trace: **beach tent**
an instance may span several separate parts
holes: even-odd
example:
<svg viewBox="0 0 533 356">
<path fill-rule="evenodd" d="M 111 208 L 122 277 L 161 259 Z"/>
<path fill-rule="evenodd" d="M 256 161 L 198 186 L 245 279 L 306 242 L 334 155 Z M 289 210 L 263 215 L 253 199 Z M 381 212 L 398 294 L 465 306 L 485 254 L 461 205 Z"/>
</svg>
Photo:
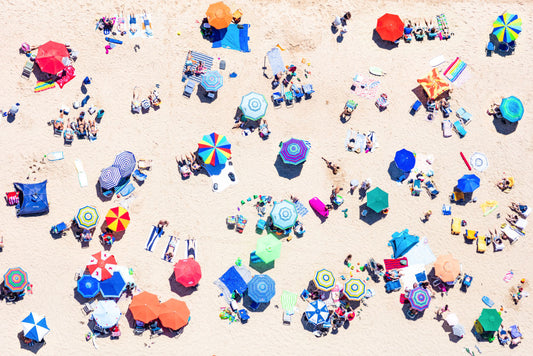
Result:
<svg viewBox="0 0 533 356">
<path fill-rule="evenodd" d="M 377 20 L 376 30 L 380 36 L 382 40 L 394 42 L 403 36 L 404 28 L 404 24 L 398 15 L 386 13 Z"/>
<path fill-rule="evenodd" d="M 421 85 L 430 99 L 436 99 L 438 96 L 451 89 L 450 84 L 446 80 L 439 72 L 437 68 L 433 68 L 431 72 L 425 77 L 416 80 Z"/>
<path fill-rule="evenodd" d="M 64 69 L 69 62 L 69 53 L 65 45 L 63 44 L 52 41 L 50 41 L 40 46 L 39 46 L 37 55 L 35 61 L 39 66 L 42 72 L 43 72 L 55 75 Z"/>
<path fill-rule="evenodd" d="M 275 281 L 269 276 L 265 274 L 260 275 L 255 275 L 252 279 L 248 284 L 247 291 L 249 298 L 257 303 L 268 303 L 274 296 L 276 292 L 275 287 Z"/>
<path fill-rule="evenodd" d="M 49 204 L 48 204 L 46 188 L 47 180 L 40 183 L 30 184 L 14 183 L 15 190 L 19 192 L 19 202 L 16 206 L 17 216 L 22 216 L 44 214 L 49 213 Z"/>
<path fill-rule="evenodd" d="M 174 273 L 176 281 L 186 287 L 191 287 L 196 286 L 199 282 L 202 276 L 201 268 L 199 263 L 194 259 L 190 258 L 179 260 L 174 266 Z"/>
<path fill-rule="evenodd" d="M 374 189 L 367 193 L 367 207 L 373 210 L 374 212 L 379 213 L 385 209 L 389 207 L 388 200 L 388 193 L 382 190 L 378 187 L 374 188 Z"/>
<path fill-rule="evenodd" d="M 274 202 L 274 206 L 270 214 L 271 219 L 274 226 L 280 229 L 285 230 L 290 228 L 294 226 L 298 217 L 296 209 L 295 204 L 287 200 L 284 200 L 280 202 Z"/>
<path fill-rule="evenodd" d="M 496 36 L 499 41 L 508 43 L 513 41 L 517 39 L 519 34 L 522 30 L 522 20 L 518 16 L 514 14 L 505 13 L 500 15 L 493 24 L 493 30 L 492 34 Z"/>
<path fill-rule="evenodd" d="M 206 15 L 209 23 L 213 28 L 218 29 L 222 29 L 226 28 L 231 24 L 233 17 L 230 8 L 221 1 L 220 2 L 214 3 L 209 6 L 207 12 L 206 10 Z"/>
<path fill-rule="evenodd" d="M 513 123 L 519 121 L 523 116 L 524 112 L 524 108 L 521 100 L 514 96 L 512 96 L 503 99 L 501 103 L 499 108 L 502 116 L 508 121 Z"/>
<path fill-rule="evenodd" d="M 174 298 L 171 298 L 160 305 L 159 319 L 162 326 L 168 328 L 172 330 L 177 330 L 183 327 L 188 324 L 190 317 L 190 311 L 185 302 L 178 300 Z"/>
<path fill-rule="evenodd" d="M 247 289 L 248 284 L 252 278 L 251 272 L 247 268 L 243 266 L 232 266 L 218 279 L 213 283 L 221 289 L 225 298 L 228 302 L 232 300 L 232 295 L 235 291 L 240 294 L 244 293 Z"/>
<path fill-rule="evenodd" d="M 43 316 L 31 312 L 28 316 L 22 320 L 23 332 L 25 337 L 38 342 L 41 342 L 45 336 L 49 333 L 50 329 L 47 325 L 46 318 Z"/>
<path fill-rule="evenodd" d="M 129 308 L 134 320 L 143 322 L 144 323 L 148 323 L 158 318 L 161 307 L 158 296 L 154 294 L 145 291 L 133 296 Z"/>
<path fill-rule="evenodd" d="M 398 258 L 403 256 L 416 245 L 419 241 L 419 237 L 414 235 L 409 234 L 408 228 L 400 232 L 396 232 L 392 234 L 392 239 L 387 244 L 393 248 L 393 258 Z"/>
</svg>

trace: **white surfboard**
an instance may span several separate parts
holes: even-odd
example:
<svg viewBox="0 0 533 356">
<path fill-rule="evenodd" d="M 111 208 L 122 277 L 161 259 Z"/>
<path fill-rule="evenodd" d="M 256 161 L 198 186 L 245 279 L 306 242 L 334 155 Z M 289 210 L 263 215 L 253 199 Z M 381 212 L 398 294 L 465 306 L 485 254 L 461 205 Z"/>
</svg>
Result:
<svg viewBox="0 0 533 356">
<path fill-rule="evenodd" d="M 85 187 L 88 186 L 88 181 L 87 176 L 84 170 L 83 165 L 80 159 L 76 159 L 75 162 L 75 166 L 78 173 L 78 177 L 79 181 L 81 187 Z"/>
<path fill-rule="evenodd" d="M 440 65 L 445 62 L 445 59 L 443 55 L 440 55 L 434 58 L 429 62 L 432 67 L 435 67 Z"/>
</svg>

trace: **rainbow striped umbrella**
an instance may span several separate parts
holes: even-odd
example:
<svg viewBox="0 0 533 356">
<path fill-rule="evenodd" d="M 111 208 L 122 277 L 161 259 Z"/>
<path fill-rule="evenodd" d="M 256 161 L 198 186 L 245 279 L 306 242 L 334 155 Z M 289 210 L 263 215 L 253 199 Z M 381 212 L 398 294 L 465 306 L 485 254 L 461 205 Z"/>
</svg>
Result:
<svg viewBox="0 0 533 356">
<path fill-rule="evenodd" d="M 90 229 L 96 226 L 99 218 L 96 208 L 89 206 L 85 206 L 79 210 L 74 219 L 80 228 Z"/>
<path fill-rule="evenodd" d="M 4 285 L 13 292 L 20 292 L 24 291 L 24 289 L 28 284 L 28 277 L 26 272 L 20 267 L 10 268 L 4 275 Z"/>
<path fill-rule="evenodd" d="M 514 14 L 505 13 L 497 17 L 497 20 L 493 24 L 493 33 L 497 38 L 500 42 L 504 42 L 508 43 L 517 39 L 519 34 L 522 30 L 521 25 L 522 25 L 522 21 L 518 16 Z"/>
<path fill-rule="evenodd" d="M 106 223 L 109 229 L 116 232 L 122 231 L 126 230 L 126 229 L 130 222 L 130 217 L 128 211 L 122 207 L 116 207 L 109 210 L 105 218 L 106 219 Z"/>
<path fill-rule="evenodd" d="M 228 141 L 226 137 L 213 132 L 211 134 L 203 136 L 202 140 L 198 144 L 198 153 L 200 157 L 201 157 L 205 164 L 209 165 L 216 166 L 220 164 L 224 164 L 231 156 L 231 145 Z"/>
<path fill-rule="evenodd" d="M 335 278 L 332 272 L 326 269 L 322 269 L 318 271 L 317 271 L 314 278 L 314 282 L 318 289 L 325 291 L 329 291 L 333 289 L 335 285 Z"/>
<path fill-rule="evenodd" d="M 366 292 L 366 286 L 364 282 L 360 279 L 356 279 L 352 278 L 346 282 L 344 288 L 344 293 L 349 300 L 354 300 L 358 301 L 362 299 L 364 296 Z"/>
<path fill-rule="evenodd" d="M 427 289 L 420 287 L 413 289 L 409 294 L 408 300 L 410 303 L 412 308 L 418 311 L 423 311 L 428 308 L 431 301 L 431 297 Z"/>
</svg>

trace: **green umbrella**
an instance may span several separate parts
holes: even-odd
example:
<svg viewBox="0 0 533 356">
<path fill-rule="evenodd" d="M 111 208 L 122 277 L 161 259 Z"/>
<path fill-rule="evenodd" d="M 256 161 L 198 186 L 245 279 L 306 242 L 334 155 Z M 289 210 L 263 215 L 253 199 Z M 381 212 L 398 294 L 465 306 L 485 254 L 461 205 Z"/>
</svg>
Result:
<svg viewBox="0 0 533 356">
<path fill-rule="evenodd" d="M 482 327 L 485 332 L 493 332 L 498 330 L 502 322 L 502 319 L 499 313 L 496 309 L 488 309 L 483 309 L 478 321 Z"/>
<path fill-rule="evenodd" d="M 256 250 L 256 254 L 264 263 L 269 263 L 280 257 L 281 245 L 281 241 L 277 237 L 272 234 L 267 235 L 262 237 L 258 239 L 257 244 Z"/>
<path fill-rule="evenodd" d="M 291 292 L 285 291 L 284 290 L 281 296 L 281 305 L 283 310 L 289 312 L 293 312 L 297 302 L 297 294 Z"/>
<path fill-rule="evenodd" d="M 385 192 L 378 187 L 376 187 L 371 191 L 367 193 L 367 207 L 378 213 L 389 207 L 388 198 L 388 193 Z"/>
</svg>

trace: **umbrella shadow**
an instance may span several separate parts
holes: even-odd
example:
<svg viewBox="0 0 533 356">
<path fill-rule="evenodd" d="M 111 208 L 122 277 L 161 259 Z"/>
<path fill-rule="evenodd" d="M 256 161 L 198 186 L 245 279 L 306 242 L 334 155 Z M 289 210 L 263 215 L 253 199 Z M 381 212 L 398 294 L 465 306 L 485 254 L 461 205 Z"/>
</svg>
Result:
<svg viewBox="0 0 533 356">
<path fill-rule="evenodd" d="M 425 312 L 418 312 L 414 317 L 410 317 L 408 314 L 411 308 L 411 307 L 410 303 L 404 303 L 402 307 L 402 311 L 404 314 L 406 319 L 409 320 L 415 321 L 423 317 L 424 313 Z"/>
<path fill-rule="evenodd" d="M 192 294 L 197 288 L 197 286 L 193 287 L 185 287 L 178 282 L 176 280 L 174 273 L 172 273 L 168 279 L 171 291 L 177 294 L 181 297 L 187 296 Z"/>
<path fill-rule="evenodd" d="M 507 135 L 512 133 L 515 132 L 518 126 L 518 122 L 516 122 L 512 123 L 503 118 L 497 118 L 495 115 L 493 118 L 493 124 L 497 132 L 504 135 Z"/>
<path fill-rule="evenodd" d="M 379 47 L 383 49 L 391 50 L 398 47 L 399 45 L 393 42 L 388 41 L 384 41 L 380 36 L 376 29 L 374 29 L 373 32 L 372 39 L 376 44 Z"/>
<path fill-rule="evenodd" d="M 247 293 L 246 292 L 242 300 L 242 305 L 247 309 L 252 312 L 262 312 L 266 310 L 266 309 L 270 304 L 270 302 L 266 303 L 257 303 L 259 304 L 257 308 L 255 309 L 251 308 L 251 304 L 253 303 L 253 300 L 249 297 Z"/>
<path fill-rule="evenodd" d="M 390 162 L 388 170 L 389 175 L 391 179 L 392 180 L 396 182 L 401 181 L 403 181 L 406 177 L 406 173 L 397 167 L 397 166 L 394 160 Z"/>
<path fill-rule="evenodd" d="M 250 258 L 249 267 L 253 268 L 253 269 L 262 274 L 269 270 L 274 268 L 275 266 L 275 261 L 269 262 L 271 263 L 266 263 L 261 260 L 260 259 L 255 257 L 255 251 L 251 253 L 250 254 Z"/>
<path fill-rule="evenodd" d="M 214 92 L 215 96 L 214 98 L 210 98 L 207 96 L 209 92 L 205 90 L 205 89 L 202 85 L 198 85 L 198 89 L 197 89 L 196 93 L 201 103 L 212 103 L 218 96 L 218 92 Z"/>
<path fill-rule="evenodd" d="M 95 187 L 96 193 L 99 199 L 103 202 L 109 201 L 113 198 L 114 194 L 110 194 L 109 196 L 105 196 L 103 193 L 103 190 L 100 185 L 100 184 L 99 180 L 95 185 Z"/>
<path fill-rule="evenodd" d="M 384 215 L 381 213 L 377 213 L 368 207 L 366 203 L 365 203 L 361 205 L 360 205 L 359 209 L 360 211 L 359 215 L 361 220 L 369 225 L 371 225 L 380 220 L 384 218 Z M 363 211 L 367 210 L 366 216 L 363 216 Z"/>
<path fill-rule="evenodd" d="M 74 295 L 74 299 L 82 305 L 94 299 L 96 299 L 96 297 L 90 298 L 86 298 L 84 297 L 78 292 L 77 287 L 74 287 L 73 289 Z"/>
<path fill-rule="evenodd" d="M 45 81 L 54 80 L 54 81 L 58 79 L 57 76 L 42 71 L 38 65 L 36 63 L 33 68 L 33 73 L 38 81 Z"/>
<path fill-rule="evenodd" d="M 303 163 L 301 163 L 297 165 L 292 165 L 284 163 L 280 156 L 278 155 L 274 164 L 279 176 L 290 180 L 295 178 L 299 176 L 300 175 L 303 168 Z"/>
<path fill-rule="evenodd" d="M 312 332 L 316 330 L 316 325 L 315 325 L 308 321 L 308 320 L 305 313 L 306 312 L 302 313 L 302 316 L 300 320 L 305 331 L 306 330 Z"/>
<path fill-rule="evenodd" d="M 38 352 L 46 343 L 44 340 L 40 342 L 36 342 L 34 341 L 31 345 L 24 342 L 24 336 L 23 331 L 20 331 L 17 335 L 18 339 L 20 343 L 20 347 L 21 349 L 29 351 L 35 354 L 39 353 Z"/>
</svg>

